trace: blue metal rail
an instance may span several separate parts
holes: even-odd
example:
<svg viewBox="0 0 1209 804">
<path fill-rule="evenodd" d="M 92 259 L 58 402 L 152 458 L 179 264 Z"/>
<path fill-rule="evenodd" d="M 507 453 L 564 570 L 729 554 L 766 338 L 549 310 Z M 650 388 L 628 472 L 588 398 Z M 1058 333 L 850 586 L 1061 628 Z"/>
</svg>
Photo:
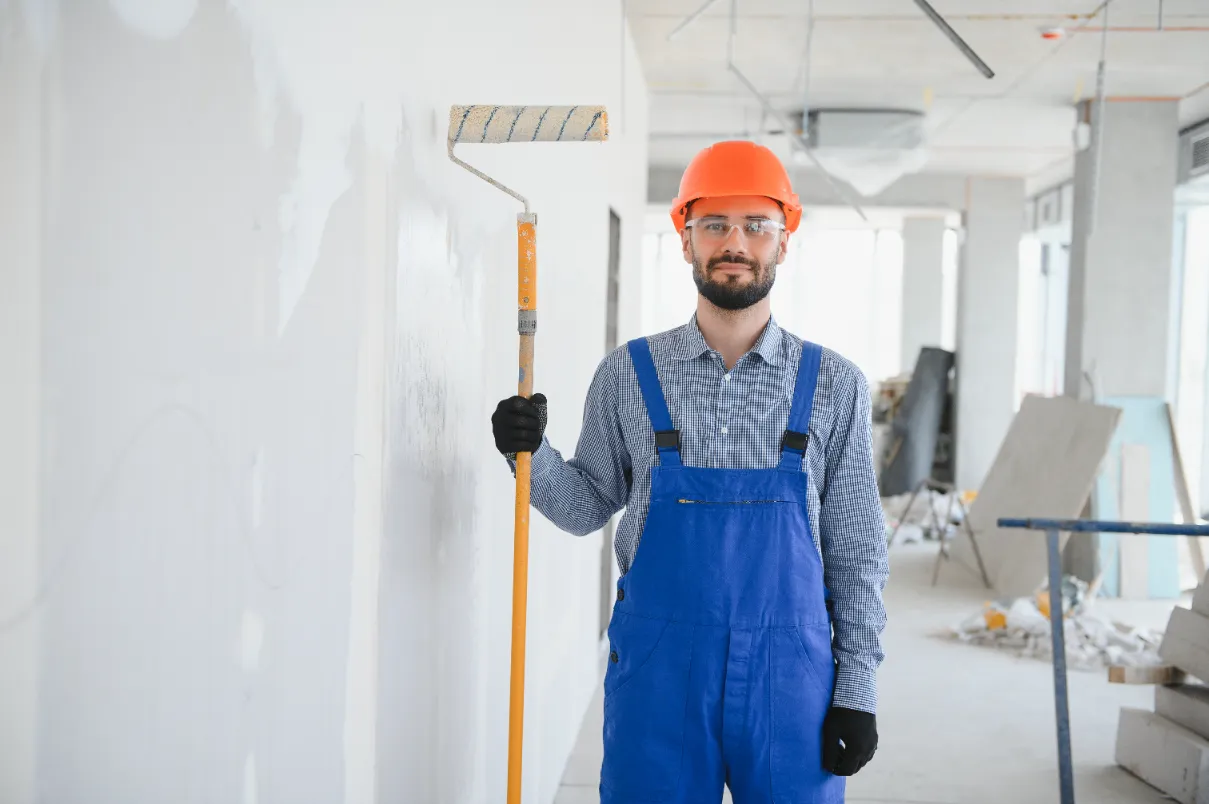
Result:
<svg viewBox="0 0 1209 804">
<path fill-rule="evenodd" d="M 1144 523 L 1116 521 L 1002 518 L 998 520 L 998 526 L 1004 528 L 1016 528 L 1036 530 L 1056 530 L 1060 532 L 1110 532 L 1136 534 L 1182 536 L 1209 536 L 1209 525 L 1187 525 L 1164 523 Z"/>
<path fill-rule="evenodd" d="M 1060 804 L 1075 804 L 1070 734 L 1070 722 L 1061 589 L 1062 574 L 1059 548 L 1059 532 L 1104 532 L 1172 536 L 1209 536 L 1209 526 L 1110 521 L 1016 518 L 1001 518 L 997 521 L 998 527 L 1047 531 L 1047 551 L 1049 606 L 1051 614 L 1051 628 L 1060 785 Z"/>
</svg>

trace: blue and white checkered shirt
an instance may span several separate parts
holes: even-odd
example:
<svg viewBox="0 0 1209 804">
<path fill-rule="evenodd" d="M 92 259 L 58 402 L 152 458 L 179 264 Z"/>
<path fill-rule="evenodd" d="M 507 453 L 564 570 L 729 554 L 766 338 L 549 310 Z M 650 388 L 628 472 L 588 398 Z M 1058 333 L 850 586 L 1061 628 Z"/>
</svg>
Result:
<svg viewBox="0 0 1209 804">
<path fill-rule="evenodd" d="M 875 713 L 877 701 L 876 672 L 884 657 L 880 639 L 886 620 L 882 594 L 889 573 L 884 520 L 872 459 L 870 397 L 867 379 L 851 361 L 823 348 L 809 431 L 806 467 L 809 518 L 831 596 L 837 673 L 833 704 Z M 721 355 L 708 346 L 693 317 L 688 324 L 649 338 L 651 352 L 673 421 L 679 431 L 684 466 L 759 469 L 777 467 L 794 389 L 803 341 L 770 321 L 754 348 L 727 373 Z M 650 501 L 650 469 L 656 460 L 654 436 L 628 350 L 624 345 L 610 353 L 600 364 L 589 389 L 576 456 L 567 462 L 545 439 L 533 457 L 531 485 L 532 506 L 558 527 L 577 536 L 593 533 L 624 507 L 615 537 L 615 553 L 622 574 L 628 571 L 639 542 Z"/>
</svg>

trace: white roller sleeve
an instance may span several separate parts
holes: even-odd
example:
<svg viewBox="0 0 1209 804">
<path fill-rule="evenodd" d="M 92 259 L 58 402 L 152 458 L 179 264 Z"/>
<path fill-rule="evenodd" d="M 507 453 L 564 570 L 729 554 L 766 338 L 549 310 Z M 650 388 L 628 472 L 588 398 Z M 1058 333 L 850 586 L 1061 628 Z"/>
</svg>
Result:
<svg viewBox="0 0 1209 804">
<path fill-rule="evenodd" d="M 606 109 L 602 106 L 509 106 L 471 105 L 473 106 L 451 106 L 448 139 L 450 143 L 472 143 L 545 142 L 561 141 L 565 142 L 604 141 L 608 137 Z"/>
</svg>

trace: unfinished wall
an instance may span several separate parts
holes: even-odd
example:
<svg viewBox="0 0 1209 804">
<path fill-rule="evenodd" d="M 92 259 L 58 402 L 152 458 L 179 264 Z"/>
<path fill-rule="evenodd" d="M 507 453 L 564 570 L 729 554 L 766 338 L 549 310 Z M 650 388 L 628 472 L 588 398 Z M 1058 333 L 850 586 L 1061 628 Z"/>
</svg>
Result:
<svg viewBox="0 0 1209 804">
<path fill-rule="evenodd" d="M 551 398 L 551 439 L 571 454 L 587 385 L 603 349 L 609 206 L 623 218 L 622 338 L 635 334 L 640 306 L 636 279 L 646 187 L 644 82 L 617 5 L 557 0 L 439 5 L 254 0 L 69 6 L 32 21 L 16 4 L 0 5 L 5 42 L 0 108 L 23 115 L 19 137 L 0 135 L 0 165 L 23 165 L 17 185 L 4 180 L 2 262 L 18 265 L 24 339 L 0 355 L 23 370 L 18 401 L 6 401 L 3 432 L 26 436 L 2 467 L 27 505 L 5 515 L 1 622 L 21 606 L 7 581 L 38 578 L 47 590 L 29 627 L 0 630 L 0 658 L 23 657 L 31 671 L 0 693 L 0 712 L 28 716 L 2 725 L 0 754 L 29 769 L 26 786 L 0 788 L 4 802 L 101 802 L 497 802 L 505 785 L 512 530 L 512 479 L 490 440 L 489 411 L 515 388 L 515 202 L 447 161 L 443 137 L 450 103 L 606 103 L 613 141 L 603 145 L 468 146 L 461 155 L 529 195 L 539 219 L 540 315 L 536 386 Z M 539 516 L 533 523 L 525 801 L 550 802 L 598 673 L 599 538 L 561 535 Z M 7 43 L 41 49 L 36 80 L 13 68 Z M 46 218 L 8 212 L 41 195 Z M 41 533 L 31 523 L 40 461 Z M 43 107 L 39 129 L 24 125 L 26 110 Z M 46 170 L 31 172 L 25 158 L 42 151 Z"/>
<path fill-rule="evenodd" d="M 33 37 L 18 38 L 0 22 L 0 379 L 0 521 L 0 802 L 33 801 L 37 710 L 37 618 L 29 616 L 38 585 L 38 533 L 40 350 L 40 260 L 42 216 L 42 73 L 38 45 Z"/>
</svg>

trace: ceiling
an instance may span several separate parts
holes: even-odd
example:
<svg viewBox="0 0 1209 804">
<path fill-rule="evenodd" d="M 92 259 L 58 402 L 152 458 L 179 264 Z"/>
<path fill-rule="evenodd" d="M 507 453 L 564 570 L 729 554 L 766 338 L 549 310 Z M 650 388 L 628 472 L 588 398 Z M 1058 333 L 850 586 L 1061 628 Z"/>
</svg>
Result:
<svg viewBox="0 0 1209 804">
<path fill-rule="evenodd" d="M 923 112 L 924 148 L 912 170 L 931 173 L 976 173 L 1061 179 L 1070 171 L 1076 101 L 1094 97 L 1102 43 L 1106 48 L 1105 92 L 1107 96 L 1179 98 L 1181 126 L 1209 118 L 1209 0 L 1113 0 L 1107 5 L 1108 31 L 1104 34 L 1104 2 L 1061 0 L 933 0 L 932 5 L 996 74 L 987 80 L 915 3 L 907 0 L 735 0 L 734 64 L 780 112 L 800 112 L 807 99 L 811 108 L 895 108 Z M 781 127 L 726 66 L 732 0 L 718 0 L 670 42 L 666 36 L 706 0 L 629 0 L 628 13 L 651 93 L 650 160 L 655 166 L 682 167 L 698 149 L 721 138 L 742 137 L 763 141 L 787 159 L 792 157 L 788 136 L 761 134 Z M 1064 37 L 1049 41 L 1040 35 L 1046 28 L 1063 28 Z"/>
</svg>

